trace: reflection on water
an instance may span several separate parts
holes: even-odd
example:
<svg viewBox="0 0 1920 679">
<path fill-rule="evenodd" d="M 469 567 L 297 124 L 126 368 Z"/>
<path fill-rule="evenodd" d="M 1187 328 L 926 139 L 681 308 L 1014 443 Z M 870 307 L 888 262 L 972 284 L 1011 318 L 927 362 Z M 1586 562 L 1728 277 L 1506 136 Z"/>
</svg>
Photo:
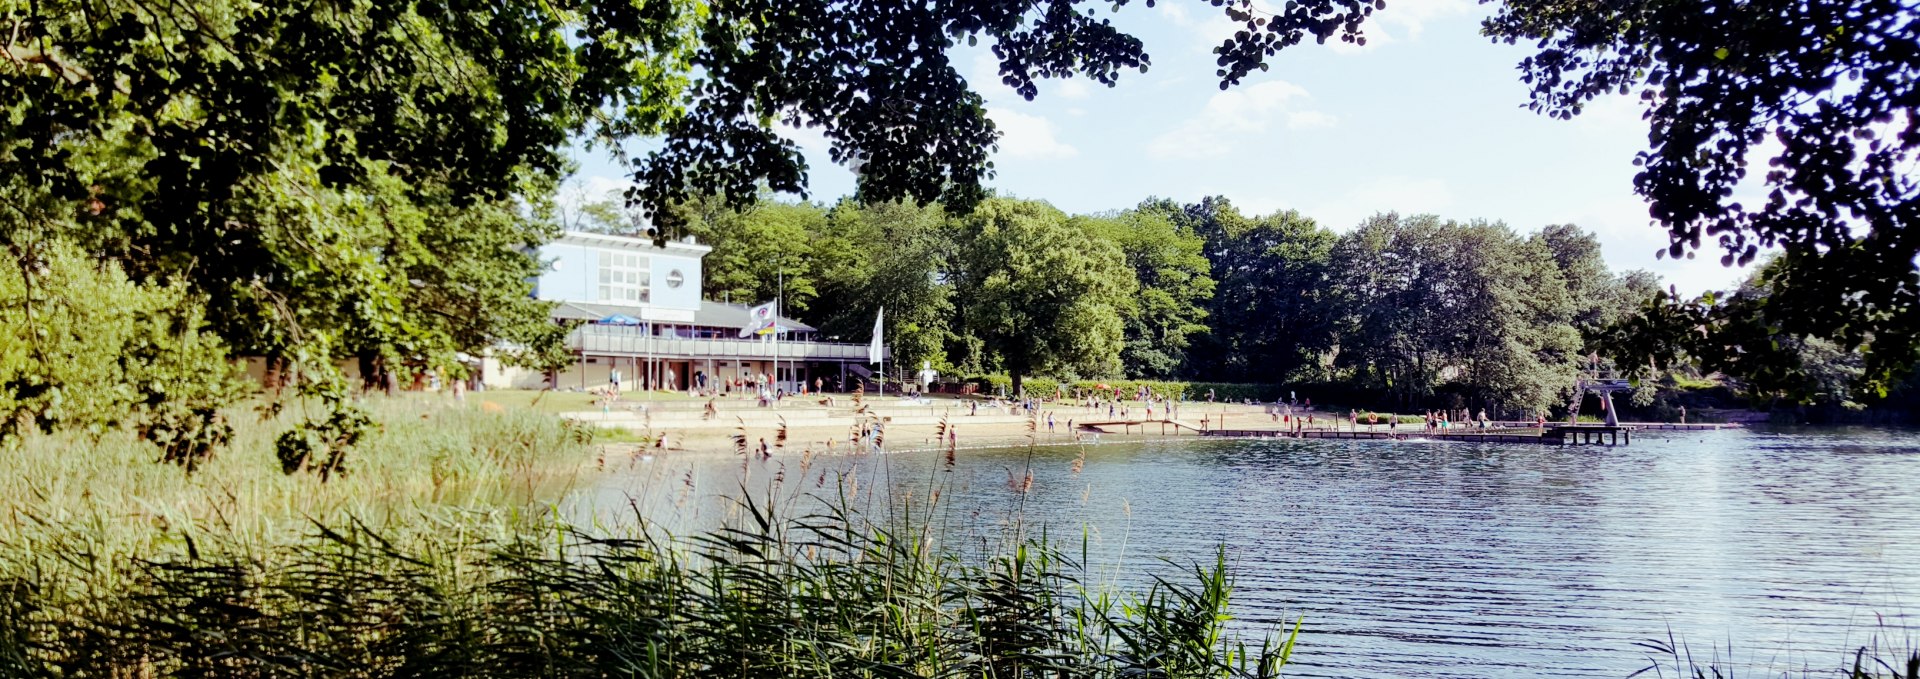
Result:
<svg viewBox="0 0 1920 679">
<path fill-rule="evenodd" d="M 939 523 L 950 539 L 992 538 L 1016 515 L 1076 545 L 1085 535 L 1094 579 L 1136 585 L 1149 570 L 1208 559 L 1224 543 L 1240 580 L 1234 601 L 1243 623 L 1265 626 L 1305 616 L 1301 654 L 1290 676 L 1500 677 L 1505 676 L 1623 677 L 1648 663 L 1635 643 L 1674 631 L 1698 650 L 1734 642 L 1736 659 L 1757 669 L 1837 665 L 1841 653 L 1889 627 L 1903 642 L 1920 623 L 1909 611 L 1920 584 L 1920 434 L 1879 430 L 1766 430 L 1638 435 L 1632 448 L 1597 448 L 1356 441 L 1225 441 L 1184 439 L 1088 448 L 1084 470 L 1072 471 L 1079 449 L 961 451 L 956 469 L 944 472 L 935 453 L 822 459 L 802 465 L 797 453 L 743 466 L 739 461 L 647 461 L 577 501 L 609 522 L 636 512 L 684 531 L 719 522 L 743 487 L 762 495 L 777 476 L 782 496 L 859 486 L 855 501 L 869 511 L 897 508 L 941 488 Z M 1035 487 L 1024 501 L 1014 489 L 1030 465 Z"/>
</svg>

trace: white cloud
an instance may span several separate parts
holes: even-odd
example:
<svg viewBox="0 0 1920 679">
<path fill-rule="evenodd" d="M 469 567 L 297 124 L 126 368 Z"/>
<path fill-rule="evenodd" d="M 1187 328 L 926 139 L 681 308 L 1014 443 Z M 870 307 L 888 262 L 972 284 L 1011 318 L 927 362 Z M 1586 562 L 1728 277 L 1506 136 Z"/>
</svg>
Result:
<svg viewBox="0 0 1920 679">
<path fill-rule="evenodd" d="M 1376 12 L 1371 23 L 1384 27 L 1390 26 L 1402 33 L 1409 39 L 1418 39 L 1427 23 L 1454 15 L 1472 11 L 1476 4 L 1470 0 L 1392 0 L 1385 9 Z"/>
<path fill-rule="evenodd" d="M 1326 46 L 1335 53 L 1348 55 L 1366 53 L 1386 44 L 1397 42 L 1401 39 L 1417 40 L 1430 22 L 1473 11 L 1475 4 L 1470 0 L 1391 0 L 1386 9 L 1377 11 L 1363 26 L 1363 33 L 1367 41 L 1364 45 L 1333 40 Z"/>
<path fill-rule="evenodd" d="M 1443 180 L 1431 178 L 1416 178 L 1400 176 L 1383 176 L 1353 187 L 1333 200 L 1305 213 L 1329 228 L 1343 232 L 1356 226 L 1367 217 L 1384 212 L 1397 212 L 1403 215 L 1427 213 L 1443 214 L 1454 202 L 1454 195 Z"/>
<path fill-rule="evenodd" d="M 1269 81 L 1213 94 L 1197 115 L 1153 140 L 1148 147 L 1149 155 L 1158 158 L 1203 158 L 1224 156 L 1245 145 L 1250 139 L 1263 136 L 1279 120 L 1291 130 L 1330 126 L 1338 122 L 1335 117 L 1322 112 L 1300 108 L 1297 102 L 1310 97 L 1305 90 L 1286 81 Z"/>
<path fill-rule="evenodd" d="M 1333 115 L 1318 111 L 1308 110 L 1304 111 L 1289 112 L 1287 119 L 1287 128 L 1292 129 L 1311 129 L 1333 127 L 1337 122 L 1337 118 Z"/>
<path fill-rule="evenodd" d="M 1059 81 L 1059 96 L 1071 100 L 1079 100 L 1088 98 L 1092 93 L 1092 87 L 1084 80 L 1075 78 Z"/>
<path fill-rule="evenodd" d="M 1213 192 L 1205 195 L 1227 195 L 1243 215 L 1251 217 L 1256 216 L 1266 216 L 1286 209 L 1291 203 L 1278 195 L 1265 193 L 1242 194 L 1238 195 L 1225 192 Z"/>
<path fill-rule="evenodd" d="M 818 127 L 804 127 L 789 125 L 783 122 L 777 122 L 774 128 L 775 132 L 783 138 L 793 141 L 805 152 L 811 155 L 821 157 L 829 157 L 831 142 L 826 137 L 822 129 Z"/>
<path fill-rule="evenodd" d="M 1191 26 L 1195 20 L 1186 10 L 1185 6 L 1167 2 L 1162 2 L 1157 5 L 1160 13 L 1168 22 L 1181 27 Z"/>
<path fill-rule="evenodd" d="M 1615 274 L 1634 269 L 1646 269 L 1660 275 L 1664 283 L 1672 284 L 1684 295 L 1696 295 L 1708 290 L 1732 288 L 1748 273 L 1750 269 L 1722 267 L 1719 263 L 1720 251 L 1711 242 L 1698 251 L 1695 259 L 1661 257 L 1656 254 L 1669 244 L 1668 231 L 1653 223 L 1644 199 L 1630 195 L 1617 199 L 1599 202 L 1569 210 L 1563 218 L 1548 223 L 1572 223 L 1594 233 L 1602 245 L 1604 258 Z"/>
<path fill-rule="evenodd" d="M 555 201 L 562 209 L 573 210 L 588 203 L 609 199 L 622 200 L 618 194 L 635 185 L 628 177 L 602 174 L 577 174 L 564 181 L 555 193 Z"/>
<path fill-rule="evenodd" d="M 999 153 L 1005 157 L 1028 159 L 1058 159 L 1071 158 L 1078 155 L 1077 149 L 1056 139 L 1054 124 L 1046 118 L 1005 109 L 989 107 L 986 113 L 1002 134 L 999 144 Z"/>
</svg>

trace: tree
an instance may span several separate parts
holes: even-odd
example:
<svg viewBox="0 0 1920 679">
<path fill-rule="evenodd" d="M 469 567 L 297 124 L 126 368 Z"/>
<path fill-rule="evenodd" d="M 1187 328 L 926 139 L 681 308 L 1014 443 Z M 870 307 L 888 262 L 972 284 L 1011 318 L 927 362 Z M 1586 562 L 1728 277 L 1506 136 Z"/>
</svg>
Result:
<svg viewBox="0 0 1920 679">
<path fill-rule="evenodd" d="M 1194 338 L 1208 332 L 1206 303 L 1213 297 L 1215 286 L 1204 251 L 1205 243 L 1196 233 L 1178 226 L 1164 213 L 1154 210 L 1131 210 L 1110 215 L 1072 218 L 1070 225 L 1118 245 L 1132 270 L 1139 289 L 1137 303 L 1126 318 L 1125 346 L 1121 358 L 1127 377 L 1172 380 L 1185 363 L 1187 351 Z"/>
<path fill-rule="evenodd" d="M 1018 393 L 1024 376 L 1042 374 L 1066 378 L 1110 376 L 1119 373 L 1126 315 L 1130 313 L 1136 289 L 1132 274 L 1119 247 L 1069 225 L 1065 214 L 1040 202 L 997 198 L 985 201 L 961 221 L 965 240 L 964 264 L 958 272 L 961 314 L 967 332 L 978 338 L 990 364 L 998 363 L 1010 376 Z"/>
<path fill-rule="evenodd" d="M 552 235 L 522 211 L 543 200 L 565 166 L 565 145 L 573 136 L 620 137 L 656 132 L 680 109 L 693 7 L 668 3 L 508 2 L 479 7 L 439 2 L 154 3 L 141 0 L 0 4 L 0 231 L 24 276 L 39 272 L 31 254 L 67 244 L 104 259 L 142 287 L 184 286 L 177 312 L 203 309 L 207 327 L 234 353 L 293 363 L 303 389 L 334 407 L 311 423 L 355 422 L 335 361 L 357 357 L 380 372 L 450 367 L 459 352 L 478 353 L 503 342 L 549 358 L 563 334 L 529 296 L 533 247 Z"/>
<path fill-rule="evenodd" d="M 829 211 L 827 231 L 816 254 L 820 263 L 820 297 L 812 316 L 826 334 L 851 341 L 866 339 L 880 310 L 885 308 L 887 340 L 897 365 L 911 367 L 925 362 L 941 372 L 954 371 L 945 347 L 954 339 L 954 291 L 945 274 L 954 266 L 957 244 L 945 213 L 937 206 L 919 207 L 903 201 L 868 205 L 847 199 Z"/>
<path fill-rule="evenodd" d="M 985 196 L 979 183 L 993 173 L 988 154 L 1000 136 L 986 116 L 985 105 L 950 62 L 950 49 L 962 42 L 989 41 L 1002 81 L 1031 100 L 1037 93 L 1036 79 L 1078 74 L 1111 86 L 1124 69 L 1145 69 L 1150 62 L 1141 42 L 1097 15 L 1100 8 L 1122 5 L 1079 0 L 1016 3 L 970 0 L 935 3 L 865 3 L 834 0 L 725 0 L 707 3 L 691 63 L 702 78 L 690 89 L 687 114 L 668 125 L 660 147 L 636 164 L 636 199 L 657 217 L 694 187 L 721 192 L 737 202 L 751 199 L 763 181 L 777 192 L 803 192 L 806 167 L 796 145 L 782 137 L 772 122 L 819 129 L 829 142 L 833 161 L 859 167 L 859 197 L 869 202 L 942 200 L 952 212 L 964 213 Z M 1234 3 L 1226 13 L 1289 44 L 1305 36 L 1353 35 L 1375 3 L 1352 0 L 1312 0 L 1280 16 L 1251 16 Z M 661 226 L 677 229 L 670 212 Z"/>
<path fill-rule="evenodd" d="M 1740 341 L 1749 321 L 1792 337 L 1824 337 L 1865 353 L 1864 386 L 1880 392 L 1920 358 L 1920 243 L 1909 232 L 1920 218 L 1920 181 L 1912 172 L 1920 151 L 1920 16 L 1901 0 L 1708 0 L 1680 5 L 1638 0 L 1599 8 L 1553 0 L 1506 0 L 1483 27 L 1497 41 L 1538 41 L 1541 51 L 1521 64 L 1523 79 L 1532 86 L 1533 109 L 1566 119 L 1600 96 L 1639 90 L 1649 126 L 1649 149 L 1638 155 L 1635 187 L 1672 238 L 1665 254 L 1692 257 L 1707 238 L 1719 241 L 1724 265 L 1752 263 L 1766 247 L 1784 252 L 1766 278 L 1767 295 L 1732 307 L 1676 300 L 1651 312 L 1690 317 L 1685 331 L 1661 339 L 1690 346 L 1695 354 Z M 1765 160 L 1764 199 L 1748 200 L 1736 195 L 1752 164 Z M 1757 157 L 1769 140 L 1778 144 L 1771 157 Z"/>
<path fill-rule="evenodd" d="M 1522 240 L 1502 224 L 1444 222 L 1435 216 L 1382 214 L 1371 218 L 1341 239 L 1334 250 L 1332 272 L 1341 312 L 1336 366 L 1351 372 L 1354 381 L 1385 391 L 1407 406 L 1423 402 L 1449 385 L 1470 402 L 1520 412 L 1534 412 L 1554 405 L 1571 388 L 1580 348 L 1578 332 L 1567 321 L 1572 305 L 1555 261 L 1542 239 Z"/>
<path fill-rule="evenodd" d="M 1244 218 L 1224 197 L 1210 197 L 1182 208 L 1168 201 L 1147 201 L 1141 209 L 1174 215 L 1174 219 L 1205 239 L 1205 253 L 1218 284 L 1207 314 L 1213 329 L 1190 353 L 1186 373 L 1202 378 L 1224 381 L 1279 382 L 1310 365 L 1331 346 L 1331 326 L 1326 307 L 1328 259 L 1336 236 L 1297 212 L 1285 211 L 1253 219 Z"/>
<path fill-rule="evenodd" d="M 814 255 L 815 241 L 823 237 L 826 227 L 826 212 L 815 204 L 768 201 L 738 210 L 727 208 L 717 197 L 706 197 L 681 205 L 681 212 L 700 214 L 699 221 L 689 221 L 689 233 L 715 249 L 703 259 L 703 294 L 710 299 L 725 299 L 742 304 L 756 304 L 782 297 L 782 314 L 791 315 L 806 311 L 817 294 L 815 286 L 817 265 Z"/>
</svg>

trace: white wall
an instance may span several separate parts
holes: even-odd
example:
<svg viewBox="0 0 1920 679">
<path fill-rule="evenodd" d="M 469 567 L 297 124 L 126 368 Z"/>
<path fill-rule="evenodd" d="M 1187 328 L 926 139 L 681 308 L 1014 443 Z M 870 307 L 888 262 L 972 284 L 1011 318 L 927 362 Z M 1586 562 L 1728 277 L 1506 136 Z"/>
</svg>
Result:
<svg viewBox="0 0 1920 679">
<path fill-rule="evenodd" d="M 649 257 L 649 304 L 642 306 L 636 316 L 656 320 L 691 320 L 691 313 L 700 307 L 703 269 L 701 260 L 706 248 L 674 244 L 668 248 L 659 248 L 646 241 L 635 239 L 619 239 L 629 242 L 597 242 L 586 237 L 570 234 L 557 241 L 543 245 L 537 255 L 549 266 L 537 279 L 535 295 L 541 300 L 613 304 L 599 298 L 600 253 L 607 251 L 638 253 Z M 676 288 L 668 284 L 674 271 L 681 273 L 682 284 Z"/>
</svg>

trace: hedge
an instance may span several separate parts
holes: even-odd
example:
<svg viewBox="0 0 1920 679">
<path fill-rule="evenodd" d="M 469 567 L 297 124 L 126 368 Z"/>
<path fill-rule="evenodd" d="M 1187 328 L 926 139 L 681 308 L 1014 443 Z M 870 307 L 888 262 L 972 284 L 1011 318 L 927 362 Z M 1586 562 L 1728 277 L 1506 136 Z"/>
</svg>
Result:
<svg viewBox="0 0 1920 679">
<path fill-rule="evenodd" d="M 1272 401 L 1285 397 L 1287 390 L 1283 385 L 1142 380 L 1079 380 L 1067 382 L 1045 377 L 1025 377 L 1022 384 L 1028 394 L 1045 397 L 1052 395 L 1064 385 L 1070 398 L 1076 389 L 1082 393 L 1101 391 L 1111 395 L 1116 388 L 1128 398 L 1143 386 L 1157 395 L 1194 401 L 1205 400 L 1210 389 L 1217 401 Z M 961 381 L 977 385 L 979 394 L 988 395 L 1003 393 L 1012 394 L 1011 378 L 1002 374 L 992 374 L 968 377 Z"/>
</svg>

